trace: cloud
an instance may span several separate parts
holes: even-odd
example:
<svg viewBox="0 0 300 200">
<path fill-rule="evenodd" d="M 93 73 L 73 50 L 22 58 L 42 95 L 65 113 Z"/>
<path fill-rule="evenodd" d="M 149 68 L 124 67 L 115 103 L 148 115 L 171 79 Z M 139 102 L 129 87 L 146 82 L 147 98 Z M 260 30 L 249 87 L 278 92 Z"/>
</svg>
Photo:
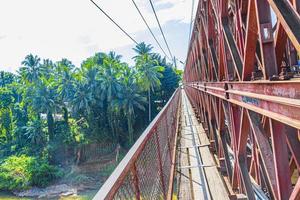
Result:
<svg viewBox="0 0 300 200">
<path fill-rule="evenodd" d="M 100 48 L 99 48 L 98 44 L 91 44 L 93 45 L 88 45 L 86 48 L 87 52 L 90 54 L 92 54 L 99 51 Z"/>
<path fill-rule="evenodd" d="M 164 10 L 165 9 L 169 9 L 173 7 L 174 5 L 175 4 L 168 2 L 164 2 L 166 3 L 157 3 L 156 6 L 156 11 Z"/>
<path fill-rule="evenodd" d="M 87 35 L 83 35 L 78 37 L 78 41 L 83 43 L 84 44 L 90 44 L 92 40 L 90 36 Z"/>
<path fill-rule="evenodd" d="M 128 48 L 124 53 L 130 52 L 134 46 L 133 42 L 129 39 L 96 8 L 90 1 L 84 0 L 50 0 L 11 0 L 9 1 L 0 1 L 0 22 L 1 26 L 0 33 L 0 70 L 3 69 L 13 71 L 19 67 L 21 62 L 27 54 L 31 53 L 36 54 L 43 58 L 49 58 L 55 60 L 59 60 L 63 57 L 72 60 L 78 67 L 82 60 L 98 51 L 120 50 Z M 185 56 L 176 46 L 182 47 L 187 42 L 185 38 L 178 38 L 179 32 L 185 34 L 187 28 L 184 24 L 188 24 L 190 19 L 191 1 L 187 0 L 156 0 L 155 5 L 159 18 L 165 32 L 168 41 L 174 52 L 183 60 Z M 139 15 L 137 11 L 130 0 L 95 0 L 107 13 L 139 42 L 144 41 L 152 44 L 159 53 L 158 48 Z M 136 0 L 136 2 L 143 13 L 149 24 L 163 45 L 164 45 L 157 24 L 150 6 L 149 2 L 144 0 Z M 131 55 L 124 55 L 124 59 L 131 60 Z M 177 25 L 185 30 L 178 30 Z"/>
</svg>

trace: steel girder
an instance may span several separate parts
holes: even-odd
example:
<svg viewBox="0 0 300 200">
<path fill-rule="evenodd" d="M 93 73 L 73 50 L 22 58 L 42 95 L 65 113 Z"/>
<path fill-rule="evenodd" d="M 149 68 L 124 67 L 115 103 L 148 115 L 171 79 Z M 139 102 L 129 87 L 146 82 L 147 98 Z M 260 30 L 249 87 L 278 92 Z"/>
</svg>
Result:
<svg viewBox="0 0 300 200">
<path fill-rule="evenodd" d="M 300 51 L 300 0 L 200 0 L 198 6 L 184 74 L 184 86 L 200 120 L 204 125 L 211 142 L 211 149 L 218 157 L 222 173 L 233 195 L 240 193 L 246 194 L 249 199 L 254 199 L 257 194 L 257 188 L 266 196 L 272 199 L 293 200 L 300 199 L 300 91 L 299 67 L 297 63 L 297 55 Z"/>
</svg>

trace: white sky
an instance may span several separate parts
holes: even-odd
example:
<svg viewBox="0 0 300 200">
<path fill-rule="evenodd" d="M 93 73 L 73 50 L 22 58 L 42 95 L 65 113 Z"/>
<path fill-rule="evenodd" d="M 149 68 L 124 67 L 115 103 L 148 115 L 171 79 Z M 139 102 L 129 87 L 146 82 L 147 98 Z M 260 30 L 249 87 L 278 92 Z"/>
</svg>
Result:
<svg viewBox="0 0 300 200">
<path fill-rule="evenodd" d="M 77 67 L 86 58 L 93 55 L 97 52 L 102 51 L 106 52 L 113 50 L 124 56 L 124 61 L 131 62 L 130 60 L 133 55 L 132 49 L 134 46 L 133 42 L 129 39 L 114 25 L 88 0 L 0 0 L 0 70 L 14 71 L 20 67 L 22 61 L 27 54 L 32 53 L 44 58 L 49 58 L 56 61 L 62 58 L 69 58 Z M 185 61 L 187 47 L 192 0 L 153 0 L 161 23 L 172 53 L 181 60 Z M 104 10 L 139 42 L 144 41 L 151 44 L 155 47 L 155 51 L 161 53 L 135 8 L 130 0 L 95 0 Z M 166 51 L 167 51 L 160 34 L 148 0 L 135 0 Z"/>
</svg>

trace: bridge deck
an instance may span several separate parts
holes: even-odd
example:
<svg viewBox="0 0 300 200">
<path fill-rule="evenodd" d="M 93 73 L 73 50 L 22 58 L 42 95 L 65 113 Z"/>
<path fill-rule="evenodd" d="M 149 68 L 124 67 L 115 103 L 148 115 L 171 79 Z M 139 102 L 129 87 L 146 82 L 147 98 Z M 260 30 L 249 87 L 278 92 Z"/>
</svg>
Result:
<svg viewBox="0 0 300 200">
<path fill-rule="evenodd" d="M 202 199 L 228 199 L 228 193 L 221 178 L 212 155 L 209 149 L 209 141 L 201 124 L 199 124 L 189 101 L 184 91 L 183 90 L 182 97 L 181 126 L 181 130 L 179 134 L 179 144 L 177 150 L 178 164 L 177 168 L 178 194 L 178 199 L 186 200 L 193 199 L 201 200 Z"/>
</svg>

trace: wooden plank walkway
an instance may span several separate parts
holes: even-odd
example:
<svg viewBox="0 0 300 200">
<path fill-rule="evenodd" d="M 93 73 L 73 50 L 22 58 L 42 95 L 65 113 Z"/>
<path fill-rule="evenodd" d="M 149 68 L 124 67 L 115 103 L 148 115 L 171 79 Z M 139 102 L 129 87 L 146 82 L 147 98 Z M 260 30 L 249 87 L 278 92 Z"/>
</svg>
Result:
<svg viewBox="0 0 300 200">
<path fill-rule="evenodd" d="M 224 200 L 229 199 L 227 190 L 219 173 L 212 155 L 209 149 L 209 141 L 201 124 L 198 123 L 191 105 L 183 89 L 182 94 L 181 125 L 181 130 L 179 134 L 179 144 L 177 150 L 177 175 L 178 187 L 177 191 L 179 200 Z"/>
</svg>

